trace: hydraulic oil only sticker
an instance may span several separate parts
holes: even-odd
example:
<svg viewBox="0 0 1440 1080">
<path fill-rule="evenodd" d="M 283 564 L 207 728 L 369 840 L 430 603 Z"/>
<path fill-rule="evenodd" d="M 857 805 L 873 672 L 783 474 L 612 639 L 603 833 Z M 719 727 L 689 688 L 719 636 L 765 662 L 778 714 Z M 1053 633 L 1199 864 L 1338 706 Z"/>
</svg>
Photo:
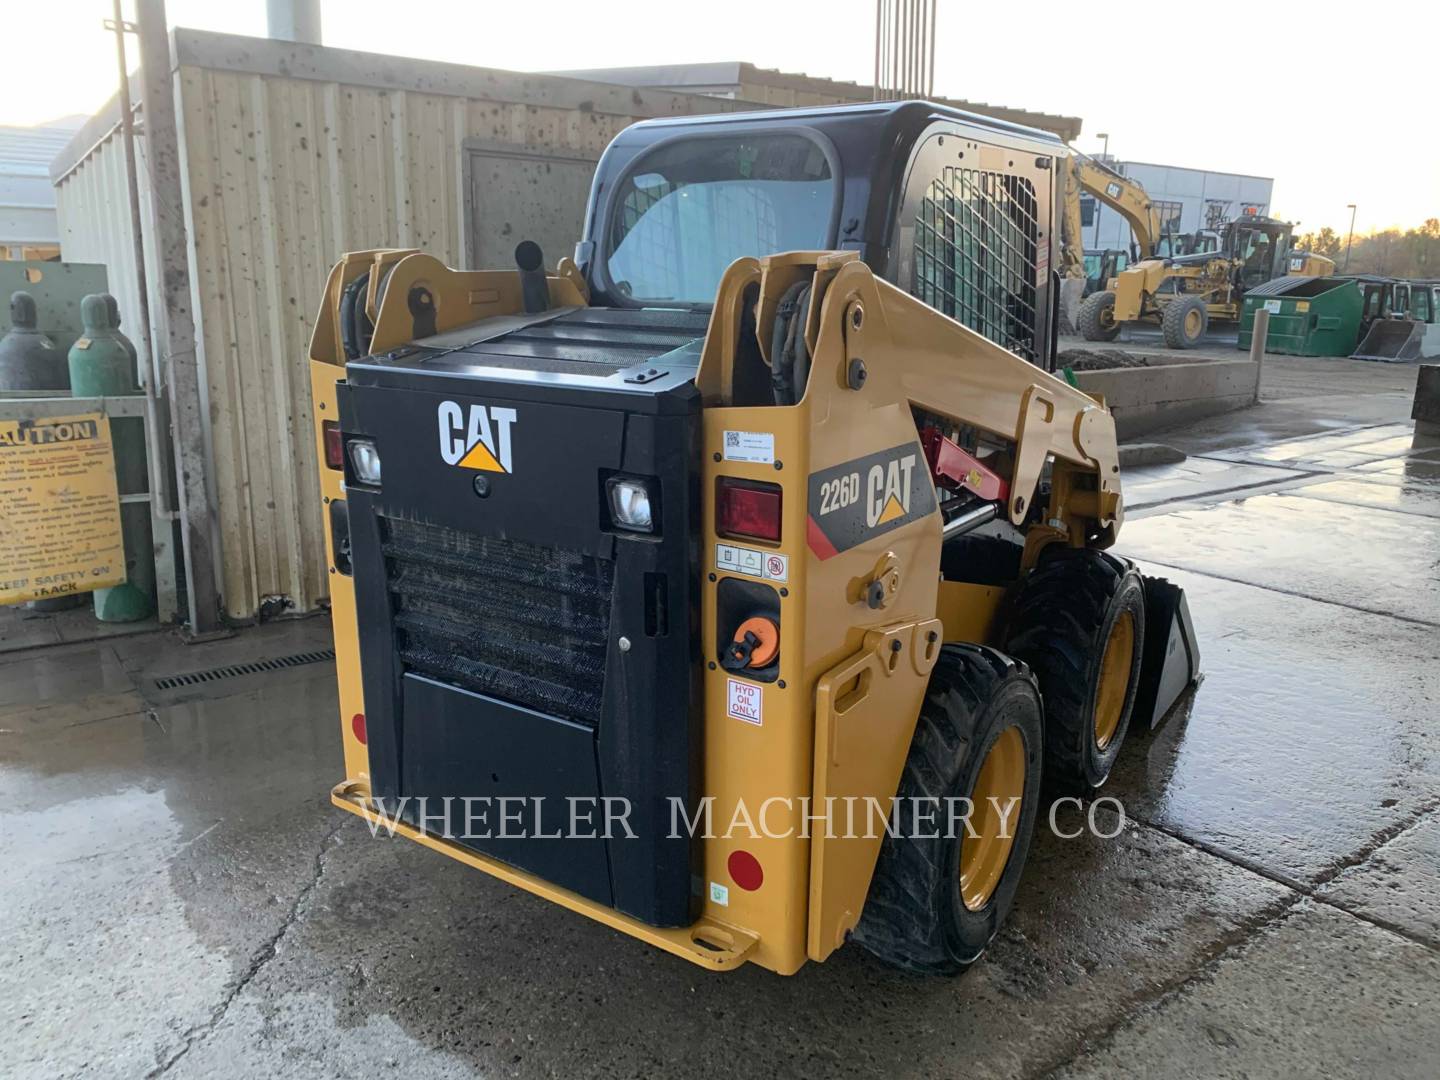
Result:
<svg viewBox="0 0 1440 1080">
<path fill-rule="evenodd" d="M 811 474 L 808 483 L 807 541 L 812 551 L 823 560 L 932 513 L 936 507 L 934 491 L 918 444 L 908 443 Z"/>
<path fill-rule="evenodd" d="M 774 434 L 767 432 L 750 432 L 725 430 L 723 434 L 723 460 L 730 461 L 763 464 L 774 464 Z"/>
<path fill-rule="evenodd" d="M 762 691 L 759 685 L 730 677 L 727 681 L 727 713 L 729 717 L 758 726 L 762 726 Z"/>
</svg>

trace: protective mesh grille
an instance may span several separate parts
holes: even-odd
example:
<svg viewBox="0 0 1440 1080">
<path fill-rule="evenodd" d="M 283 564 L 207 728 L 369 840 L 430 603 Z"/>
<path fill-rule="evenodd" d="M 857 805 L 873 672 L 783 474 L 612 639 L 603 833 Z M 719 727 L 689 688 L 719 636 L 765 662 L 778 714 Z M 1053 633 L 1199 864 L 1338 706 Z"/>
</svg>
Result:
<svg viewBox="0 0 1440 1080">
<path fill-rule="evenodd" d="M 923 198 L 916 223 L 914 296 L 1032 362 L 1039 359 L 1037 302 L 1038 206 L 1034 188 L 1029 178 L 947 165 Z"/>
<path fill-rule="evenodd" d="M 385 518 L 383 548 L 392 599 L 397 651 L 406 669 L 538 711 L 594 725 L 600 717 L 613 578 L 612 561 L 512 540 L 474 536 L 441 526 Z"/>
</svg>

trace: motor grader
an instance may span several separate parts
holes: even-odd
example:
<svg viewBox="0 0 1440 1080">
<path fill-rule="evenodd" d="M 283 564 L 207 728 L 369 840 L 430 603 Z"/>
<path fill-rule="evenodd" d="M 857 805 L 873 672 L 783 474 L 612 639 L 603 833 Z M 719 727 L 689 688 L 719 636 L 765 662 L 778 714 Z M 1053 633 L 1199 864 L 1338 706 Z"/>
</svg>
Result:
<svg viewBox="0 0 1440 1080">
<path fill-rule="evenodd" d="M 577 254 L 548 270 L 535 244 L 521 243 L 514 270 L 457 271 L 414 249 L 347 254 L 330 272 L 311 347 L 315 432 L 328 532 L 345 772 L 332 801 L 372 823 L 712 970 L 753 962 L 786 975 L 853 939 L 889 962 L 914 971 L 956 973 L 979 958 L 1014 902 L 1044 791 L 1088 792 L 1105 782 L 1129 729 L 1151 727 L 1195 674 L 1195 644 L 1180 591 L 1109 552 L 1125 517 L 1114 421 L 1102 402 L 1053 376 L 1059 175 L 1066 148 L 1046 135 L 923 102 L 646 121 L 622 131 L 600 161 Z"/>
<path fill-rule="evenodd" d="M 1328 276 L 1335 272 L 1334 260 L 1292 249 L 1293 225 L 1255 214 L 1230 221 L 1222 232 L 1219 250 L 1167 257 L 1150 258 L 1134 263 L 1111 279 L 1106 289 L 1093 293 L 1082 303 L 1077 322 L 1082 335 L 1090 341 L 1113 341 L 1125 324 L 1145 322 L 1160 325 L 1166 346 L 1178 349 L 1192 348 L 1202 341 L 1212 321 L 1239 322 L 1245 291 L 1281 276 Z"/>
</svg>

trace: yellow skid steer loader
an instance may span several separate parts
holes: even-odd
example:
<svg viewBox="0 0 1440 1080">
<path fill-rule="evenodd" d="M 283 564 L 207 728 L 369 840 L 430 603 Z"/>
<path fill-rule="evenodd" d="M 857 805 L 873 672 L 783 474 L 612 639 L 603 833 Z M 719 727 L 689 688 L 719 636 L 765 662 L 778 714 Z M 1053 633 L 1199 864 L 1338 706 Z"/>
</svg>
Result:
<svg viewBox="0 0 1440 1080">
<path fill-rule="evenodd" d="M 1181 591 L 1109 553 L 1125 516 L 1114 423 L 1104 404 L 1052 375 L 1063 145 L 1045 135 L 922 102 L 642 122 L 619 135 L 599 164 L 582 242 L 550 272 L 535 244 L 521 243 L 515 270 L 457 271 L 416 250 L 348 254 L 330 273 L 311 348 L 315 433 L 328 533 L 346 777 L 332 791 L 335 804 L 439 852 L 712 970 L 753 962 L 785 975 L 853 940 L 910 971 L 957 973 L 980 957 L 1013 904 L 1044 790 L 1086 792 L 1105 782 L 1129 729 L 1153 726 L 1196 675 L 1196 647 Z"/>
</svg>

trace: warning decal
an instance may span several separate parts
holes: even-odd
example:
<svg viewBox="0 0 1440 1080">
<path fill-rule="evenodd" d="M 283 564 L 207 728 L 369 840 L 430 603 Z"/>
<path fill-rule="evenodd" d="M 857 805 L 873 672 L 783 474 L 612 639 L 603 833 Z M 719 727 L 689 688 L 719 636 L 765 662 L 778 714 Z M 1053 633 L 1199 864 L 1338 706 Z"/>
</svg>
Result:
<svg viewBox="0 0 1440 1080">
<path fill-rule="evenodd" d="M 727 681 L 727 713 L 729 717 L 758 726 L 762 725 L 762 688 L 756 684 L 729 677 Z"/>
<path fill-rule="evenodd" d="M 807 543 L 820 559 L 827 559 L 872 538 L 931 514 L 936 506 L 934 490 L 919 444 L 908 443 L 817 472 L 809 476 Z"/>
<path fill-rule="evenodd" d="M 0 421 L 0 512 L 7 525 L 7 541 L 0 553 L 0 602 L 5 604 L 85 592 L 122 583 L 126 575 L 119 506 L 108 418 L 99 413 L 39 420 Z"/>
</svg>

